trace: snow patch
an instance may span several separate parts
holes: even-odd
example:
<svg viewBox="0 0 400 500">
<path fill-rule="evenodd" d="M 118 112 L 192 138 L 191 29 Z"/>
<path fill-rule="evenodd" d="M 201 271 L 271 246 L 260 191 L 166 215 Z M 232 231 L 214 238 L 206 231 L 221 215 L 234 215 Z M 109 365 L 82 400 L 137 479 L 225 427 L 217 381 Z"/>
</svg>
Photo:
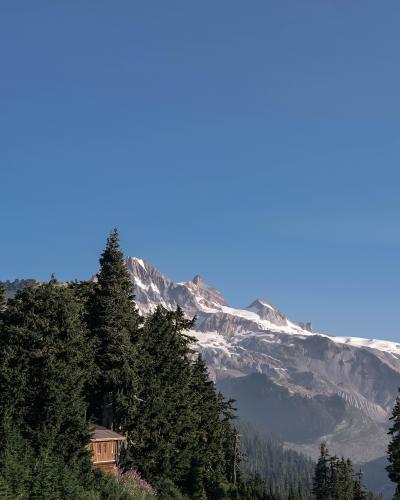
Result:
<svg viewBox="0 0 400 500">
<path fill-rule="evenodd" d="M 139 258 L 135 257 L 131 258 L 138 263 L 145 271 L 147 271 L 143 260 Z"/>
</svg>

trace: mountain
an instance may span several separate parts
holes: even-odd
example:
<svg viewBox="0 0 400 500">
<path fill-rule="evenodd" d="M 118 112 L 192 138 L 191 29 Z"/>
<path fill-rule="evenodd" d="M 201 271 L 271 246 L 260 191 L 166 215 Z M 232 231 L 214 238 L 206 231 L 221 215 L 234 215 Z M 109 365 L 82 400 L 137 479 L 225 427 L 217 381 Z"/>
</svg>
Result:
<svg viewBox="0 0 400 500">
<path fill-rule="evenodd" d="M 198 274 L 191 281 L 175 283 L 144 260 L 129 256 L 127 263 L 139 308 L 144 315 L 160 303 L 170 309 L 180 305 L 188 315 L 198 317 L 192 334 L 198 339 L 198 349 L 202 352 L 214 381 L 225 395 L 236 399 L 240 414 L 261 432 L 273 432 L 280 436 L 288 447 L 306 453 L 313 458 L 317 457 L 320 441 L 325 440 L 332 453 L 349 457 L 356 463 L 363 464 L 377 462 L 386 454 L 388 418 L 400 383 L 400 344 L 388 341 L 335 336 L 313 331 L 311 324 L 296 324 L 266 299 L 257 299 L 245 308 L 234 308 L 229 306 L 220 292 L 208 285 Z M 381 467 L 382 480 L 386 481 L 383 467 Z"/>
<path fill-rule="evenodd" d="M 34 286 L 39 282 L 34 279 L 16 279 L 12 281 L 8 280 L 3 282 L 0 281 L 0 285 L 2 285 L 5 291 L 5 296 L 7 299 L 13 297 L 17 291 L 29 287 Z"/>
<path fill-rule="evenodd" d="M 209 285 L 198 275 L 186 282 L 175 283 L 144 260 L 136 257 L 128 257 L 126 262 L 131 278 L 137 304 L 142 314 L 146 314 L 160 304 L 173 309 L 179 304 L 188 316 L 197 316 L 197 322 L 191 334 L 199 340 L 197 347 L 206 360 L 211 376 L 225 396 L 236 399 L 240 417 L 248 420 L 257 432 L 278 435 L 287 447 L 316 459 L 321 441 L 326 441 L 332 454 L 343 455 L 361 465 L 373 482 L 376 491 L 391 492 L 384 468 L 384 458 L 388 441 L 387 432 L 388 420 L 400 382 L 400 343 L 351 337 L 339 337 L 313 331 L 311 323 L 296 324 L 266 299 L 256 299 L 248 307 L 234 308 L 229 306 L 220 292 Z M 4 283 L 8 298 L 18 289 L 36 284 L 34 280 L 18 280 Z"/>
</svg>

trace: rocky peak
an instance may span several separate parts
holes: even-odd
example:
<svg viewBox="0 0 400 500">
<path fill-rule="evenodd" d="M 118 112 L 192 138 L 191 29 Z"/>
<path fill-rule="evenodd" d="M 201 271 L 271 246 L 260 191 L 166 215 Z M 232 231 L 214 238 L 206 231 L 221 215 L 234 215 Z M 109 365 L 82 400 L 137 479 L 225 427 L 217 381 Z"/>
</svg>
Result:
<svg viewBox="0 0 400 500">
<path fill-rule="evenodd" d="M 129 272 L 133 286 L 136 301 L 143 312 L 146 312 L 154 308 L 156 304 L 161 304 L 167 307 L 170 307 L 168 295 L 169 290 L 173 284 L 171 280 L 160 272 L 145 260 L 135 257 L 127 257 L 126 262 L 127 268 Z"/>
<path fill-rule="evenodd" d="M 192 280 L 192 284 L 193 283 L 198 286 L 202 286 L 202 287 L 206 286 L 206 285 L 203 279 L 200 275 L 197 274 Z"/>
<path fill-rule="evenodd" d="M 193 291 L 194 294 L 199 297 L 201 302 L 208 307 L 222 306 L 225 305 L 225 300 L 222 294 L 217 289 L 213 288 L 206 284 L 206 283 L 200 275 L 196 275 L 192 280 L 185 283 L 188 288 Z"/>
<path fill-rule="evenodd" d="M 260 299 L 257 299 L 249 305 L 246 309 L 250 311 L 254 312 L 263 320 L 267 320 L 274 324 L 278 326 L 283 326 L 287 324 L 287 317 L 283 314 L 268 302 Z"/>
<path fill-rule="evenodd" d="M 313 332 L 312 323 L 310 322 L 299 322 L 299 326 L 304 330 L 309 332 Z"/>
</svg>

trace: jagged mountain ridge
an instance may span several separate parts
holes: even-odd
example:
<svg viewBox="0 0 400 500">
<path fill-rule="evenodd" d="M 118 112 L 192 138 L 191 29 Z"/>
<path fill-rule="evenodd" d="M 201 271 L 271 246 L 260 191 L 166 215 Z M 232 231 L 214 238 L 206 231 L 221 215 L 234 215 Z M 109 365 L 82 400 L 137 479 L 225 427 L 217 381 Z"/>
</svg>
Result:
<svg viewBox="0 0 400 500">
<path fill-rule="evenodd" d="M 217 384 L 228 378 L 245 377 L 255 373 L 263 374 L 276 384 L 288 389 L 289 393 L 311 398 L 321 396 L 339 396 L 345 401 L 347 406 L 361 412 L 356 426 L 365 425 L 369 430 L 373 425 L 376 441 L 382 444 L 371 454 L 367 443 L 358 443 L 357 454 L 353 457 L 361 463 L 383 455 L 386 445 L 386 431 L 384 427 L 392 407 L 400 382 L 400 345 L 394 342 L 346 337 L 336 337 L 313 331 L 309 325 L 297 325 L 268 301 L 257 299 L 244 309 L 233 308 L 228 305 L 219 291 L 207 285 L 201 277 L 182 283 L 175 283 L 141 258 L 128 257 L 127 264 L 139 308 L 144 315 L 160 303 L 170 309 L 180 305 L 189 316 L 197 315 L 197 323 L 192 333 L 198 340 L 198 349 L 202 351 L 211 372 Z M 342 430 L 347 424 L 343 420 L 342 427 L 328 436 L 340 454 L 340 446 L 335 441 L 335 436 L 349 436 Z"/>
</svg>

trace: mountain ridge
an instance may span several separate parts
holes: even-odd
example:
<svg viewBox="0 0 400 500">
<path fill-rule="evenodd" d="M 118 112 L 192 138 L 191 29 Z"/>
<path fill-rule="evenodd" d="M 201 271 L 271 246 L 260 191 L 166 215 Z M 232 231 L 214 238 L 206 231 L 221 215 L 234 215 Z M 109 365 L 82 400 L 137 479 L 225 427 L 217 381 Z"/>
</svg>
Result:
<svg viewBox="0 0 400 500">
<path fill-rule="evenodd" d="M 197 274 L 190 281 L 176 283 L 145 260 L 137 257 L 127 257 L 126 264 L 132 281 L 136 304 L 144 316 L 160 304 L 167 308 L 174 308 L 179 304 L 188 316 L 198 318 L 191 333 L 197 340 L 197 349 L 202 352 L 211 376 L 217 384 L 221 384 L 224 380 L 250 376 L 255 373 L 263 374 L 273 383 L 288 390 L 289 394 L 296 394 L 304 398 L 339 396 L 349 407 L 363 413 L 368 422 L 375 425 L 382 445 L 372 458 L 383 456 L 387 442 L 386 425 L 400 382 L 400 346 L 394 342 L 346 337 L 337 337 L 313 331 L 311 324 L 297 324 L 292 321 L 267 299 L 256 299 L 243 309 L 231 307 L 227 304 L 221 292 L 210 286 Z M 6 283 L 6 293 L 8 297 L 24 286 L 34 286 L 34 280 L 19 280 Z M 352 458 L 359 463 L 371 460 L 371 454 L 366 442 Z M 329 437 L 335 452 L 340 454 L 342 445 L 334 442 L 340 433 L 335 431 Z M 317 447 L 310 451 L 310 443 L 304 443 L 306 453 L 314 455 Z M 289 441 L 287 436 L 281 436 L 283 440 Z"/>
<path fill-rule="evenodd" d="M 209 286 L 198 274 L 190 281 L 176 283 L 156 269 L 147 261 L 134 257 L 127 257 L 127 265 L 132 281 L 136 302 L 142 314 L 146 314 L 159 304 L 169 308 L 181 307 L 188 316 L 196 316 L 197 320 L 191 333 L 197 340 L 197 349 L 201 351 L 214 381 L 221 387 L 226 386 L 224 380 L 245 379 L 257 373 L 265 376 L 276 386 L 285 388 L 289 394 L 312 400 L 317 397 L 315 404 L 325 404 L 325 400 L 319 401 L 320 395 L 329 398 L 336 396 L 345 402 L 345 418 L 337 420 L 328 433 L 315 434 L 313 443 L 300 436 L 297 443 L 292 443 L 294 448 L 313 456 L 317 454 L 319 440 L 324 438 L 335 453 L 349 455 L 360 464 L 384 456 L 387 442 L 386 429 L 388 419 L 400 382 L 400 345 L 394 342 L 377 339 L 365 339 L 348 336 L 337 337 L 313 330 L 310 324 L 296 324 L 268 300 L 256 299 L 243 309 L 228 306 L 221 292 Z M 368 442 L 367 435 L 374 443 L 373 450 Z M 283 439 L 290 445 L 292 440 L 283 435 Z M 352 437 L 355 452 L 350 454 Z M 299 400 L 299 408 L 308 404 Z M 229 395 L 238 398 L 234 390 Z M 251 420 L 251 415 L 246 415 L 247 420 Z"/>
</svg>

